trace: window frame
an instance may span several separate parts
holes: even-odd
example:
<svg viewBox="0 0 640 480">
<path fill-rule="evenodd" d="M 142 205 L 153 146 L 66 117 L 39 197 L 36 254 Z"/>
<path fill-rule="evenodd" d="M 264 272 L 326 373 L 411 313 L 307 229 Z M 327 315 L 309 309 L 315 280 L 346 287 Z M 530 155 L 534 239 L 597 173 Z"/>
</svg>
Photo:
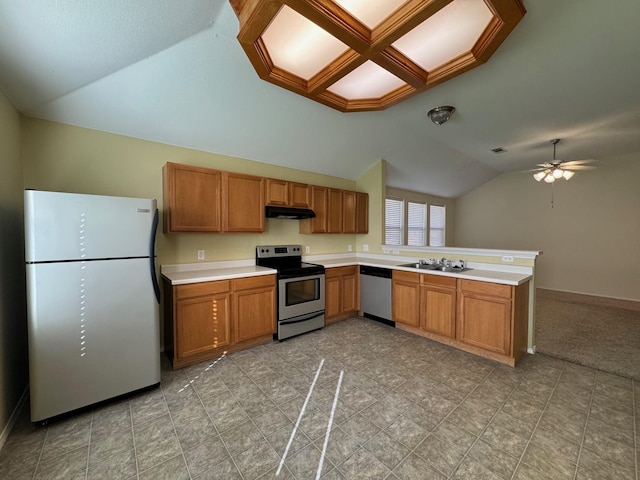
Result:
<svg viewBox="0 0 640 480">
<path fill-rule="evenodd" d="M 409 198 L 392 195 L 385 196 L 384 235 L 384 240 L 386 245 L 395 246 L 402 246 L 414 248 L 417 247 L 446 247 L 446 228 L 447 206 L 441 202 L 421 201 Z M 409 245 L 409 204 L 425 205 L 424 234 L 424 245 Z M 401 221 L 400 230 L 401 244 L 387 243 L 387 200 L 401 202 Z M 434 231 L 441 231 L 442 245 L 432 245 L 432 220 L 431 207 L 438 207 L 443 209 L 442 222 L 442 227 L 433 228 Z"/>
</svg>

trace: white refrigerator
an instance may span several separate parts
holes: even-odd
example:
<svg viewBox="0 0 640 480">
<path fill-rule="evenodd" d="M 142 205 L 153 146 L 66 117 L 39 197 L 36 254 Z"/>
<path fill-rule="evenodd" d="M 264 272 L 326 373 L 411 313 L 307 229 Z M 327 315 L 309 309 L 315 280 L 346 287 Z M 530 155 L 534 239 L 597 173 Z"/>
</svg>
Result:
<svg viewBox="0 0 640 480">
<path fill-rule="evenodd" d="M 160 383 L 159 292 L 155 261 L 155 237 L 158 219 L 156 200 L 25 190 L 25 245 L 31 417 L 32 422 L 41 422 L 64 413 Z"/>
</svg>

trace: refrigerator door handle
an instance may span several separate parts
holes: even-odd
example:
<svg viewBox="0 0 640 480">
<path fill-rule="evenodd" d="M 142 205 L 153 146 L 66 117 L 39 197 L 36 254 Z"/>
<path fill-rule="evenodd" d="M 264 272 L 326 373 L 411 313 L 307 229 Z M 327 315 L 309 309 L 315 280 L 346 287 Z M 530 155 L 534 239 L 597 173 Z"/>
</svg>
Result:
<svg viewBox="0 0 640 480">
<path fill-rule="evenodd" d="M 150 243 L 150 250 L 149 254 L 150 266 L 150 272 L 154 291 L 157 302 L 160 304 L 160 289 L 156 272 L 155 259 L 156 254 L 155 251 L 156 234 L 158 225 L 159 218 L 159 214 L 158 209 L 156 209 L 153 220 L 152 227 Z"/>
</svg>

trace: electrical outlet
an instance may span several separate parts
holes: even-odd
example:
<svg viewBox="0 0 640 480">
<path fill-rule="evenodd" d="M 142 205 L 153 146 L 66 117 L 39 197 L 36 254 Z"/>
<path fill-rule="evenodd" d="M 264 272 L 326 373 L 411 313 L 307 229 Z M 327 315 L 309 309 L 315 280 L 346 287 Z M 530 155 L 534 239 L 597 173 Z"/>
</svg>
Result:
<svg viewBox="0 0 640 480">
<path fill-rule="evenodd" d="M 204 260 L 205 258 L 205 251 L 203 250 L 198 250 L 197 253 L 197 259 L 200 260 Z"/>
<path fill-rule="evenodd" d="M 363 246 L 363 250 L 364 252 L 368 252 L 369 251 L 369 247 L 368 244 L 364 244 Z"/>
<path fill-rule="evenodd" d="M 506 256 L 502 256 L 501 260 L 503 261 L 501 262 L 507 262 L 512 263 L 514 262 L 514 258 L 513 256 L 509 256 L 505 255 Z"/>
<path fill-rule="evenodd" d="M 306 245 L 308 246 L 305 246 L 305 253 L 308 254 L 310 253 L 310 246 Z"/>
<path fill-rule="evenodd" d="M 353 248 L 352 245 L 348 245 L 348 252 L 352 252 Z"/>
<path fill-rule="evenodd" d="M 399 254 L 399 249 L 393 249 L 392 252 L 394 254 Z"/>
</svg>

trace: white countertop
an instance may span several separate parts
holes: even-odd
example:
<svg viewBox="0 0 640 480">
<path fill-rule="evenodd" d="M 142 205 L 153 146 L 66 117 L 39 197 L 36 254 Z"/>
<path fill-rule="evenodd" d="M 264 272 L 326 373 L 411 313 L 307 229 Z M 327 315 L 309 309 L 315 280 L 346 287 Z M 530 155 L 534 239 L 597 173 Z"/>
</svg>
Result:
<svg viewBox="0 0 640 480">
<path fill-rule="evenodd" d="M 168 271 L 163 267 L 161 275 L 173 285 L 177 285 L 230 279 L 266 275 L 273 275 L 278 272 L 273 269 L 250 265 L 248 266 L 236 266 L 232 267 L 224 266 L 211 266 L 210 268 L 198 269 L 182 269 L 178 268 L 173 271 Z M 178 267 L 175 264 L 168 267 Z M 214 261 L 207 265 L 214 265 Z"/>
<path fill-rule="evenodd" d="M 255 276 L 277 274 L 276 270 L 268 268 L 255 266 L 253 260 L 243 260 L 230 262 L 214 262 L 193 264 L 171 265 L 165 265 L 161 266 L 162 276 L 173 285 L 185 284 Z M 320 264 L 328 268 L 355 265 L 362 265 L 395 269 L 404 271 L 490 282 L 517 286 L 531 279 L 533 275 L 526 273 L 517 273 L 494 270 L 473 268 L 463 272 L 444 272 L 419 270 L 412 268 L 398 266 L 411 261 L 387 260 L 375 258 L 363 258 L 355 256 L 341 256 L 333 258 L 312 259 L 312 263 Z"/>
<path fill-rule="evenodd" d="M 401 267 L 400 264 L 411 263 L 408 261 L 369 259 L 354 257 L 314 260 L 314 263 L 320 264 L 328 268 L 355 265 L 353 264 L 395 269 L 398 270 L 458 278 L 512 285 L 516 286 L 526 282 L 532 278 L 532 274 L 517 273 L 474 268 L 463 272 L 444 272 L 429 270 L 420 270 L 409 267 Z"/>
</svg>

